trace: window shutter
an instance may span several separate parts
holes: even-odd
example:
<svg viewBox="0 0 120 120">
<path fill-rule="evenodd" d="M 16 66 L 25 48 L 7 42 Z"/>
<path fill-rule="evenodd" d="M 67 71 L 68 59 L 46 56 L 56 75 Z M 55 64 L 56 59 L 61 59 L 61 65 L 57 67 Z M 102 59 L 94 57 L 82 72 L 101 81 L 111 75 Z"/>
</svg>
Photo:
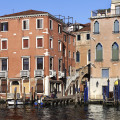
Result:
<svg viewBox="0 0 120 120">
<path fill-rule="evenodd" d="M 2 49 L 7 49 L 7 41 L 2 41 Z"/>
<path fill-rule="evenodd" d="M 0 24 L 0 31 L 3 31 L 1 30 L 2 28 L 1 24 L 3 23 L 0 23 Z"/>
<path fill-rule="evenodd" d="M 98 61 L 102 61 L 103 57 L 102 59 L 102 53 L 103 53 L 102 49 L 102 45 L 100 44 L 99 43 L 96 47 L 96 60 Z"/>
<path fill-rule="evenodd" d="M 43 38 L 37 38 L 37 47 L 42 47 L 43 45 Z"/>
<path fill-rule="evenodd" d="M 114 43 L 112 47 L 112 59 L 113 61 L 117 61 L 119 58 L 119 48 L 117 44 L 118 43 Z"/>
<path fill-rule="evenodd" d="M 3 31 L 3 23 L 1 23 L 1 31 Z"/>
<path fill-rule="evenodd" d="M 24 39 L 23 42 L 23 46 L 24 48 L 28 48 L 28 39 Z"/>
<path fill-rule="evenodd" d="M 8 31 L 8 22 L 6 22 L 6 31 Z"/>
<path fill-rule="evenodd" d="M 114 23 L 114 31 L 115 33 L 119 33 L 119 22 L 116 20 Z"/>
<path fill-rule="evenodd" d="M 2 93 L 6 93 L 7 87 L 7 80 L 1 80 L 1 91 Z"/>
<path fill-rule="evenodd" d="M 43 80 L 37 80 L 37 93 L 43 93 Z"/>
<path fill-rule="evenodd" d="M 40 28 L 43 28 L 43 19 L 40 19 Z"/>
</svg>

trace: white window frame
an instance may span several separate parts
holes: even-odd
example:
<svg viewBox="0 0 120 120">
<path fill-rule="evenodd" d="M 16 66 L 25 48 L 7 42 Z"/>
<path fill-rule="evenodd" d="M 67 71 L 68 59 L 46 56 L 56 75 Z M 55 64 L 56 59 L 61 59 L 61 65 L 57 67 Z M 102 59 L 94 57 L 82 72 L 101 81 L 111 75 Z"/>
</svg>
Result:
<svg viewBox="0 0 120 120">
<path fill-rule="evenodd" d="M 1 67 L 0 71 L 2 71 L 2 59 L 7 59 L 7 72 L 8 70 L 8 57 L 0 57 Z"/>
<path fill-rule="evenodd" d="M 69 58 L 71 58 L 71 51 L 69 51 Z"/>
<path fill-rule="evenodd" d="M 35 61 L 36 63 L 36 70 L 44 70 L 44 56 L 37 56 Z M 37 58 L 43 58 L 43 69 L 37 69 Z"/>
<path fill-rule="evenodd" d="M 52 30 L 53 30 L 53 20 L 51 19 L 49 19 L 49 29 Z M 52 22 L 51 27 L 50 29 L 50 20 Z"/>
<path fill-rule="evenodd" d="M 53 38 L 51 36 L 49 39 L 49 48 L 52 49 L 53 49 Z M 52 39 L 52 43 L 50 48 L 50 46 L 50 39 Z"/>
<path fill-rule="evenodd" d="M 58 51 L 61 51 L 62 50 L 62 43 L 61 40 L 58 40 Z M 59 43 L 61 43 L 59 44 Z M 60 45 L 60 46 L 59 45 Z"/>
<path fill-rule="evenodd" d="M 22 21 L 22 30 L 29 30 L 29 19 L 25 19 L 23 20 Z M 26 29 L 24 29 L 23 21 L 24 23 L 24 21 L 28 21 L 28 28 Z"/>
<path fill-rule="evenodd" d="M 1 50 L 8 50 L 8 39 L 6 38 L 2 38 L 1 41 Z M 2 46 L 2 41 L 7 41 L 7 49 L 3 49 Z"/>
<path fill-rule="evenodd" d="M 22 49 L 29 49 L 30 44 L 29 40 L 30 42 L 29 37 L 23 37 L 22 40 Z M 24 48 L 23 45 L 23 41 L 24 39 L 28 39 L 28 48 Z"/>
<path fill-rule="evenodd" d="M 4 21 L 0 23 L 6 23 L 7 22 L 8 24 L 8 21 Z M 2 31 L 0 30 L 2 32 L 9 32 L 7 31 Z"/>
<path fill-rule="evenodd" d="M 107 68 L 101 68 L 101 78 L 106 79 L 104 78 L 109 78 L 110 74 L 110 69 L 106 67 Z M 108 75 L 109 73 L 108 77 L 103 77 L 102 72 L 102 70 L 106 70 L 104 69 L 108 70 Z"/>
<path fill-rule="evenodd" d="M 43 29 L 44 27 L 44 19 L 42 18 L 37 18 L 36 21 L 36 29 Z M 42 20 L 42 28 L 38 28 L 37 24 L 38 22 L 38 20 Z"/>
<path fill-rule="evenodd" d="M 61 24 L 57 24 L 59 25 L 58 32 L 60 35 L 62 31 L 61 30 Z"/>
<path fill-rule="evenodd" d="M 28 58 L 29 60 L 29 71 L 30 69 L 30 56 L 22 56 L 22 71 L 26 71 L 27 70 L 23 70 L 23 60 L 24 58 Z"/>
<path fill-rule="evenodd" d="M 52 69 L 50 70 L 53 70 L 54 60 L 54 59 L 51 55 L 49 58 L 49 71 L 50 69 L 50 58 L 52 58 Z"/>
<path fill-rule="evenodd" d="M 42 36 L 37 36 L 36 39 L 36 48 L 43 48 L 44 46 L 44 37 Z M 37 38 L 42 38 L 42 47 L 38 47 L 37 44 Z"/>
<path fill-rule="evenodd" d="M 63 63 L 61 58 L 59 58 L 58 61 L 58 71 L 60 71 L 62 71 L 62 63 Z M 60 70 L 59 70 L 59 59 L 61 62 L 61 66 L 60 64 L 61 68 Z"/>
</svg>

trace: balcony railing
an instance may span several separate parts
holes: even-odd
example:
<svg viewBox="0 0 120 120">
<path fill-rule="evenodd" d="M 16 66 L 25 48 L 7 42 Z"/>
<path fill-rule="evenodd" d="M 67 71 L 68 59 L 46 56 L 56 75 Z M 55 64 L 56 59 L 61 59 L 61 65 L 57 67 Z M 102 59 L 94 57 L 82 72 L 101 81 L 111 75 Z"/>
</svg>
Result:
<svg viewBox="0 0 120 120">
<path fill-rule="evenodd" d="M 49 72 L 49 76 L 52 77 L 56 77 L 56 71 L 54 70 L 50 70 Z"/>
<path fill-rule="evenodd" d="M 44 70 L 35 70 L 34 72 L 34 76 L 37 77 L 44 77 Z"/>
<path fill-rule="evenodd" d="M 20 72 L 20 76 L 23 77 L 29 77 L 30 74 L 29 70 L 21 70 Z"/>
<path fill-rule="evenodd" d="M 8 72 L 6 71 L 0 71 L 0 78 L 7 78 L 8 76 Z"/>
<path fill-rule="evenodd" d="M 64 72 L 60 71 L 58 71 L 58 78 L 64 78 L 65 76 Z"/>
<path fill-rule="evenodd" d="M 98 10 L 92 11 L 91 13 L 91 17 L 99 17 L 112 16 L 119 16 L 120 14 L 120 9 L 100 9 Z"/>
</svg>

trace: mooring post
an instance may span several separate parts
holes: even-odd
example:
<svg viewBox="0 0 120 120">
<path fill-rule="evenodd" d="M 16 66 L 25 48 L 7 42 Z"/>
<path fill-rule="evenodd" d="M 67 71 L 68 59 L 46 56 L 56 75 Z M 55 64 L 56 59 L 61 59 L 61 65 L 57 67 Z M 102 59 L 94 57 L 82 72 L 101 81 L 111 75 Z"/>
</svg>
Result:
<svg viewBox="0 0 120 120">
<path fill-rule="evenodd" d="M 25 105 L 25 86 L 24 88 L 24 93 L 23 98 L 23 102 Z"/>
<path fill-rule="evenodd" d="M 77 105 L 77 101 L 78 103 L 77 98 L 77 87 L 75 83 L 75 108 Z"/>
<path fill-rule="evenodd" d="M 17 87 L 15 87 L 14 92 L 14 104 L 15 106 L 17 101 L 16 100 L 17 95 L 16 97 L 17 89 Z"/>
<path fill-rule="evenodd" d="M 109 98 L 109 78 L 108 80 L 107 83 L 108 81 L 107 93 L 107 101 Z"/>
<path fill-rule="evenodd" d="M 6 91 L 6 107 L 7 105 L 7 89 Z"/>
<path fill-rule="evenodd" d="M 118 79 L 118 104 L 120 101 L 120 79 Z"/>
</svg>

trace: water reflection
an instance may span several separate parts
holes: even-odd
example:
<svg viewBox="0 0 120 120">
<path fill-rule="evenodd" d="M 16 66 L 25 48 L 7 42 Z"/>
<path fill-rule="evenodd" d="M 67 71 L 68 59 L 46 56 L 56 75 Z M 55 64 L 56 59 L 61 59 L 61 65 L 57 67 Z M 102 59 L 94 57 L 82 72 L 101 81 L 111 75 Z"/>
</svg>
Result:
<svg viewBox="0 0 120 120">
<path fill-rule="evenodd" d="M 5 105 L 0 105 L 0 120 L 34 120 L 87 120 L 85 119 L 92 120 L 119 120 L 120 118 L 120 108 L 108 107 L 104 107 L 101 105 L 95 105 L 81 106 L 77 106 L 75 109 L 74 105 L 62 106 L 61 108 L 60 106 L 56 107 L 51 107 L 47 108 L 41 107 L 30 106 L 30 105 L 25 106 L 21 106 L 13 107 L 15 106 L 10 106 L 6 108 Z"/>
</svg>

